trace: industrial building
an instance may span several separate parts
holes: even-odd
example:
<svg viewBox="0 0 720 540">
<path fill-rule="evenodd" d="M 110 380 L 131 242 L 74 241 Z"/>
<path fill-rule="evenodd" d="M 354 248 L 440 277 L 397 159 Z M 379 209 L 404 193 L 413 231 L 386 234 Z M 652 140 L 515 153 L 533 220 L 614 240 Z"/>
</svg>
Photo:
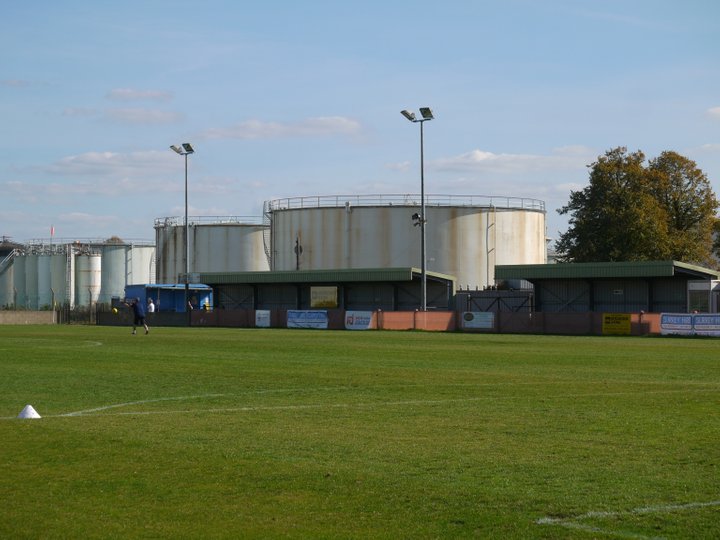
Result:
<svg viewBox="0 0 720 540">
<path fill-rule="evenodd" d="M 54 306 L 87 307 L 97 303 L 109 303 L 113 297 L 123 296 L 125 286 L 132 283 L 155 283 L 155 247 L 150 243 L 127 243 L 116 237 L 101 241 L 80 241 L 51 243 L 37 242 L 13 246 L 0 261 L 0 306 L 10 306 L 30 310 L 49 309 Z"/>
<path fill-rule="evenodd" d="M 312 271 L 419 267 L 421 260 L 420 234 L 413 218 L 420 208 L 420 195 L 337 195 L 297 197 L 265 201 L 262 223 L 250 223 L 237 218 L 190 218 L 188 225 L 189 268 L 192 274 L 269 271 L 278 272 L 303 270 Z M 457 288 L 482 289 L 495 284 L 494 267 L 500 264 L 538 264 L 546 262 L 546 244 L 545 204 L 541 201 L 527 198 L 450 195 L 426 195 L 427 271 L 454 276 Z M 176 218 L 159 218 L 155 223 L 158 262 L 157 281 L 174 282 L 184 271 L 185 250 L 183 221 Z"/>
<path fill-rule="evenodd" d="M 0 305 L 39 310 L 53 305 L 86 306 L 124 296 L 126 285 L 184 282 L 187 267 L 192 282 L 199 282 L 198 277 L 218 277 L 216 301 L 231 307 L 247 305 L 248 290 L 254 295 L 253 302 L 257 306 L 259 293 L 270 301 L 270 289 L 284 290 L 296 287 L 277 298 L 283 305 L 301 303 L 306 278 L 316 284 L 328 277 L 321 273 L 335 271 L 330 281 L 342 291 L 342 302 L 384 309 L 410 309 L 415 306 L 420 286 L 421 241 L 417 223 L 420 195 L 386 195 L 300 196 L 266 201 L 261 219 L 234 217 L 191 217 L 186 225 L 183 218 L 159 218 L 154 221 L 155 244 L 128 244 L 117 238 L 98 242 L 32 243 L 13 248 L 0 265 Z M 546 263 L 544 202 L 535 199 L 462 195 L 425 195 L 427 245 L 425 275 L 430 277 L 431 309 L 449 309 L 456 289 L 483 289 L 495 285 L 495 265 Z M 340 280 L 350 270 L 363 270 L 361 281 L 345 286 Z M 383 289 L 379 282 L 384 270 L 402 269 L 402 278 L 395 276 Z"/>
</svg>

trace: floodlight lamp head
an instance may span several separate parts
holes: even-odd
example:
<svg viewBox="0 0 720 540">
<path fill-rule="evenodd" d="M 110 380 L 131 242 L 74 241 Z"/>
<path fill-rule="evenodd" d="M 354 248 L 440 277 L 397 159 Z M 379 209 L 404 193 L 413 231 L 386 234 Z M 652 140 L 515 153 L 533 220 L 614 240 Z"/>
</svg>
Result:
<svg viewBox="0 0 720 540">
<path fill-rule="evenodd" d="M 411 112 L 407 110 L 403 110 L 402 109 L 401 114 L 406 117 L 409 121 L 414 122 L 416 121 L 416 117 L 414 112 Z"/>
<path fill-rule="evenodd" d="M 420 107 L 419 110 L 424 120 L 432 120 L 434 117 L 432 111 L 429 107 Z"/>
<path fill-rule="evenodd" d="M 194 150 L 190 143 L 182 143 L 180 146 L 172 145 L 169 147 L 179 155 L 186 155 L 194 153 Z"/>
</svg>

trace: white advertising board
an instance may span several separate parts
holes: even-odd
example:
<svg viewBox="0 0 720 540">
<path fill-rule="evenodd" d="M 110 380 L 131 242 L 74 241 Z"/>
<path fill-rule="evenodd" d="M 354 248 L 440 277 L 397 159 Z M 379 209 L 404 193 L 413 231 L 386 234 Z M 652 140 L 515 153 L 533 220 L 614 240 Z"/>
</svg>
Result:
<svg viewBox="0 0 720 540">
<path fill-rule="evenodd" d="M 463 312 L 462 319 L 462 327 L 468 329 L 494 329 L 494 324 L 495 316 L 494 312 Z"/>
<path fill-rule="evenodd" d="M 326 310 L 287 310 L 287 328 L 303 328 L 328 329 L 328 315 Z"/>
<path fill-rule="evenodd" d="M 345 315 L 345 328 L 351 330 L 366 330 L 371 328 L 373 311 L 347 311 Z"/>
<path fill-rule="evenodd" d="M 677 335 L 695 335 L 720 336 L 720 314 L 712 314 L 662 313 L 660 321 L 661 334 L 666 335 L 674 334 Z"/>
<path fill-rule="evenodd" d="M 261 328 L 270 328 L 270 310 L 256 310 L 255 315 L 255 326 Z"/>
</svg>

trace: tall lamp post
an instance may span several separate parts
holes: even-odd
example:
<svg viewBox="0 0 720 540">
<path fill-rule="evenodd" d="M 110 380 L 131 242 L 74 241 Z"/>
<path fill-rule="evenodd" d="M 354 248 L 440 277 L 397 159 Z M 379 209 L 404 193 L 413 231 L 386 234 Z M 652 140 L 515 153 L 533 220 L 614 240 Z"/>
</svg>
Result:
<svg viewBox="0 0 720 540">
<path fill-rule="evenodd" d="M 427 311 L 427 288 L 426 223 L 425 197 L 424 180 L 424 151 L 423 128 L 424 122 L 434 119 L 432 111 L 429 107 L 422 107 L 418 109 L 422 117 L 417 119 L 414 112 L 402 109 L 401 114 L 406 117 L 409 121 L 420 124 L 420 166 L 421 188 L 421 209 L 419 214 L 414 214 L 415 226 L 419 225 L 421 230 L 421 311 Z"/>
<path fill-rule="evenodd" d="M 173 145 L 169 146 L 173 151 L 180 155 L 184 156 L 185 162 L 184 204 L 184 235 L 183 239 L 185 255 L 185 268 L 184 291 L 184 308 L 187 313 L 187 323 L 190 327 L 190 312 L 188 308 L 190 271 L 189 268 L 189 233 L 188 210 L 188 155 L 194 153 L 194 150 L 190 143 L 183 143 L 179 146 Z"/>
</svg>

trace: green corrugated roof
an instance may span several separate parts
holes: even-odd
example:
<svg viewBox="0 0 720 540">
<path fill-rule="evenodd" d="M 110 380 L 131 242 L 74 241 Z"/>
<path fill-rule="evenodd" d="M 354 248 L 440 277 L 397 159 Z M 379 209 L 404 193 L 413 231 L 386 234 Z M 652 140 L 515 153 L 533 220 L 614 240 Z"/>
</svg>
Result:
<svg viewBox="0 0 720 540">
<path fill-rule="evenodd" d="M 495 267 L 495 279 L 524 279 L 530 281 L 544 279 L 621 278 L 670 277 L 680 274 L 692 276 L 698 279 L 720 279 L 720 274 L 715 270 L 674 261 L 635 261 L 631 262 L 572 263 L 517 265 L 500 265 Z"/>
<path fill-rule="evenodd" d="M 411 281 L 413 276 L 422 274 L 420 269 L 408 267 L 400 268 L 354 269 L 305 270 L 289 271 L 224 272 L 220 273 L 199 273 L 201 283 L 218 284 L 262 284 L 285 283 L 331 283 L 354 282 L 393 282 Z M 449 275 L 427 271 L 427 277 L 454 282 L 455 278 Z"/>
</svg>

